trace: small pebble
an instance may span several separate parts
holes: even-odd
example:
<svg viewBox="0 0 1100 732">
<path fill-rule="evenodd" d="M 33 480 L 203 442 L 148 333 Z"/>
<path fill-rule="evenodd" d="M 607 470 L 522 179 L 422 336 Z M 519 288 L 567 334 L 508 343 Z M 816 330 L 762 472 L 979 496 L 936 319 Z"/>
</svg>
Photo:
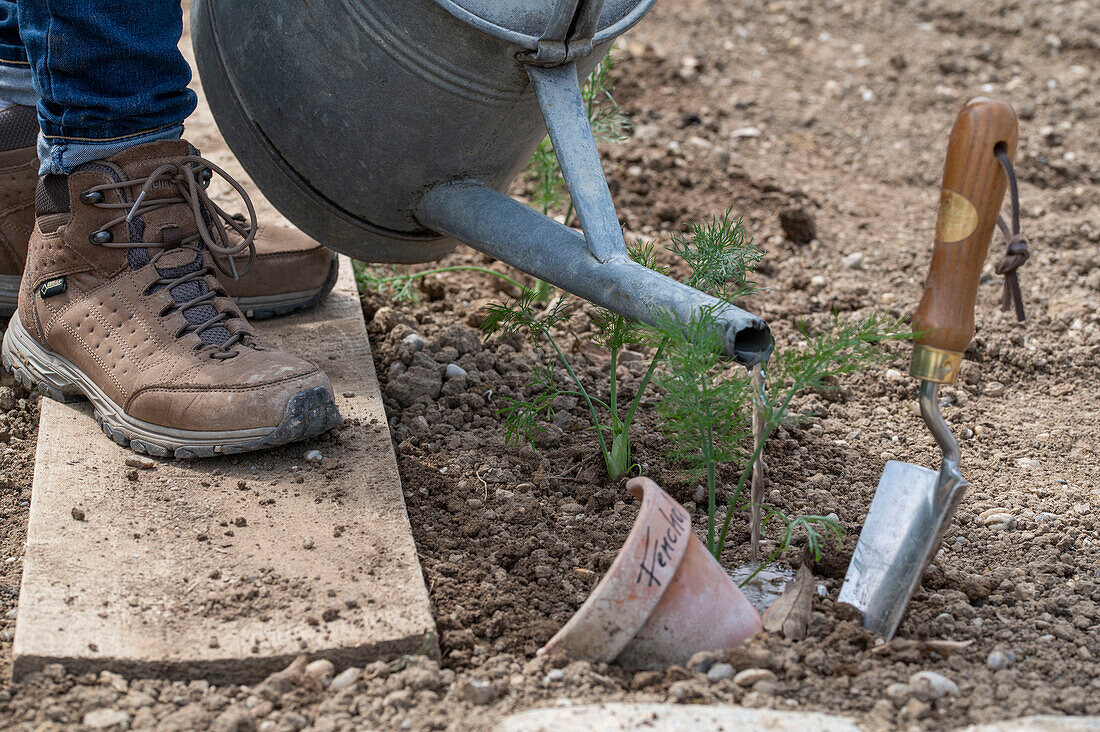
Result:
<svg viewBox="0 0 1100 732">
<path fill-rule="evenodd" d="M 82 508 L 74 506 L 71 510 L 71 514 L 73 518 L 77 521 L 85 521 L 86 516 L 85 512 Z"/>
<path fill-rule="evenodd" d="M 747 127 L 737 128 L 731 132 L 731 137 L 736 138 L 760 138 L 763 132 L 758 128 L 749 126 Z"/>
<path fill-rule="evenodd" d="M 932 671 L 921 671 L 911 675 L 909 679 L 909 687 L 913 696 L 926 701 L 930 701 L 941 698 L 947 695 L 955 695 L 959 694 L 959 688 L 955 682 L 943 675 Z"/>
<path fill-rule="evenodd" d="M 1010 510 L 1002 507 L 986 509 L 978 515 L 978 521 L 984 526 L 1000 530 L 1004 530 L 1010 528 L 1014 525 L 1014 517 Z"/>
<path fill-rule="evenodd" d="M 134 468 L 145 470 L 153 469 L 156 464 L 154 460 L 145 456 L 133 455 L 135 456 L 130 456 L 125 459 L 125 465 Z"/>
<path fill-rule="evenodd" d="M 452 363 L 446 366 L 445 373 L 445 378 L 450 379 L 460 377 L 467 377 L 467 371 L 456 364 Z"/>
<path fill-rule="evenodd" d="M 312 463 L 321 463 L 323 459 L 323 454 L 318 450 L 315 449 L 307 451 L 304 455 L 304 461 Z"/>
<path fill-rule="evenodd" d="M 995 650 L 988 655 L 987 660 L 987 665 L 991 668 L 998 670 L 1006 668 L 1012 665 L 1014 658 L 1013 654 Z"/>
<path fill-rule="evenodd" d="M 549 683 L 561 682 L 564 677 L 564 671 L 561 669 L 553 669 L 546 674 L 545 681 Z"/>
<path fill-rule="evenodd" d="M 304 540 L 302 545 L 304 549 L 309 550 L 313 549 L 315 545 L 314 540 L 310 537 L 304 538 Z"/>
<path fill-rule="evenodd" d="M 845 269 L 856 270 L 861 269 L 863 264 L 864 256 L 862 252 L 854 252 L 847 255 L 842 259 L 842 265 Z"/>
<path fill-rule="evenodd" d="M 90 729 L 96 730 L 112 728 L 112 727 L 125 729 L 129 726 L 130 716 L 127 712 L 120 710 L 105 708 L 101 708 L 88 712 L 83 719 L 83 725 Z"/>
<path fill-rule="evenodd" d="M 323 686 L 332 679 L 334 672 L 334 664 L 327 659 L 320 659 L 310 663 L 305 667 L 304 672 L 305 676 L 320 682 Z"/>
<path fill-rule="evenodd" d="M 418 352 L 428 345 L 428 341 L 419 334 L 414 332 L 406 336 L 402 341 L 402 342 L 413 346 L 414 350 Z"/>
<path fill-rule="evenodd" d="M 997 397 L 1001 396 L 1005 393 L 1006 389 L 1005 385 L 999 382 L 993 381 L 986 384 L 984 391 L 984 395 L 991 397 Z"/>
<path fill-rule="evenodd" d="M 757 668 L 749 668 L 738 673 L 733 678 L 734 684 L 741 687 L 750 687 L 761 681 L 775 681 L 777 677 L 773 672 L 767 669 Z"/>
<path fill-rule="evenodd" d="M 886 697 L 892 701 L 897 706 L 903 706 L 909 698 L 909 689 L 906 684 L 898 683 L 892 683 L 885 690 Z"/>
<path fill-rule="evenodd" d="M 328 687 L 330 691 L 337 692 L 349 687 L 353 685 L 359 678 L 361 674 L 361 669 L 354 667 L 349 667 L 333 678 Z"/>
<path fill-rule="evenodd" d="M 713 683 L 733 677 L 733 669 L 732 665 L 725 663 L 714 663 L 707 672 L 707 677 L 709 681 Z"/>
<path fill-rule="evenodd" d="M 478 679 L 466 679 L 458 683 L 456 690 L 457 696 L 461 699 L 478 706 L 485 706 L 492 703 L 495 697 L 495 690 L 490 682 Z"/>
<path fill-rule="evenodd" d="M 715 653 L 708 651 L 701 651 L 692 655 L 687 664 L 687 668 L 691 671 L 697 673 L 707 673 L 712 666 L 716 663 L 717 658 Z"/>
</svg>

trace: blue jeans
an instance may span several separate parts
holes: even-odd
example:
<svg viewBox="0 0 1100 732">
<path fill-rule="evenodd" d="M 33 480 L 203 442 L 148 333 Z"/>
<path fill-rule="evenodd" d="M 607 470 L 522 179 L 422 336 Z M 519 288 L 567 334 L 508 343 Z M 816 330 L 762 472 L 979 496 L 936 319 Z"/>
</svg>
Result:
<svg viewBox="0 0 1100 732">
<path fill-rule="evenodd" d="M 0 99 L 11 103 L 36 104 L 41 130 L 38 147 L 42 173 L 68 173 L 82 163 L 107 157 L 134 144 L 159 139 L 181 137 L 184 121 L 196 106 L 196 94 L 187 88 L 192 71 L 177 47 L 182 33 L 182 12 L 179 0 L 5 0 L 0 0 Z"/>
</svg>

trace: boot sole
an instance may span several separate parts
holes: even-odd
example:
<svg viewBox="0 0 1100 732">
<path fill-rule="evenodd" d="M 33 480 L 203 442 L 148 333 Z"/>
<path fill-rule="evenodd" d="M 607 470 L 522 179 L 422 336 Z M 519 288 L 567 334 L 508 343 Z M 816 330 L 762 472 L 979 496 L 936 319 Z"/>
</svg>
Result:
<svg viewBox="0 0 1100 732">
<path fill-rule="evenodd" d="M 339 270 L 339 257 L 334 254 L 328 275 L 319 288 L 295 292 L 249 297 L 233 298 L 246 317 L 253 320 L 260 320 L 283 316 L 312 307 L 322 301 L 333 289 L 337 281 Z M 20 275 L 0 275 L 0 318 L 12 316 L 17 307 Z"/>
<path fill-rule="evenodd" d="M 87 399 L 94 406 L 94 417 L 104 432 L 115 442 L 134 451 L 159 457 L 194 458 L 236 454 L 269 448 L 318 436 L 343 421 L 327 389 L 316 387 L 299 392 L 289 400 L 283 419 L 278 426 L 228 431 L 199 431 L 172 429 L 140 420 L 128 415 L 81 371 L 63 357 L 44 348 L 26 331 L 17 313 L 12 318 L 4 335 L 0 358 L 4 367 L 28 390 L 37 388 L 41 394 L 57 401 L 68 403 Z"/>
</svg>

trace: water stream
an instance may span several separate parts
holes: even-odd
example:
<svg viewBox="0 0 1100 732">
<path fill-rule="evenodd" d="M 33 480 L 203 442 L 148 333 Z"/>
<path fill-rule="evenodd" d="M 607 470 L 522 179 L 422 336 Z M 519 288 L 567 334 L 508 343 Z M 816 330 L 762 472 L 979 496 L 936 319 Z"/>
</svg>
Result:
<svg viewBox="0 0 1100 732">
<path fill-rule="evenodd" d="M 787 584 L 795 578 L 795 570 L 776 564 L 772 564 L 762 570 L 745 585 L 741 589 L 749 601 L 758 612 L 762 613 L 776 601 L 783 592 Z M 733 569 L 729 573 L 732 579 L 739 584 L 755 571 L 758 565 L 750 562 Z"/>
<path fill-rule="evenodd" d="M 750 515 L 751 530 L 750 549 L 750 566 L 755 567 L 760 564 L 759 548 L 761 537 L 762 508 L 764 486 L 763 479 L 763 451 L 760 447 L 763 438 L 766 419 L 766 375 L 762 363 L 753 367 L 751 374 L 753 413 L 752 417 L 753 451 L 760 450 L 759 454 L 753 465 L 750 487 L 750 500 L 751 504 Z"/>
<path fill-rule="evenodd" d="M 762 613 L 780 597 L 788 583 L 796 577 L 794 570 L 774 564 L 762 569 L 754 575 L 761 562 L 760 551 L 764 478 L 763 451 L 760 447 L 763 440 L 766 421 L 766 408 L 767 390 L 766 375 L 763 364 L 758 364 L 751 370 L 753 451 L 761 450 L 753 464 L 750 488 L 750 516 L 751 528 L 750 561 L 731 571 L 730 576 L 739 584 L 747 578 L 752 577 L 741 589 L 754 607 Z"/>
</svg>

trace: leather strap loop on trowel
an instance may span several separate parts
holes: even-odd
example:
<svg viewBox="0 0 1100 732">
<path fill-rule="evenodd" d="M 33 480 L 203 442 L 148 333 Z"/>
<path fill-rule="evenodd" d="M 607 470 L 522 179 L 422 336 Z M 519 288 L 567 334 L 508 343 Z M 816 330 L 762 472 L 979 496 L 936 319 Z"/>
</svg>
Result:
<svg viewBox="0 0 1100 732">
<path fill-rule="evenodd" d="M 995 153 L 1005 172 L 1009 185 L 1011 227 L 1002 217 L 998 216 L 997 225 L 1006 240 L 1006 250 L 1004 255 L 995 267 L 996 274 L 1004 276 L 1004 286 L 1002 300 L 1002 310 L 1007 311 L 1014 307 L 1017 319 L 1022 322 L 1026 317 L 1017 272 L 1018 268 L 1027 262 L 1030 256 L 1027 238 L 1020 232 L 1020 209 L 1017 179 L 1011 159 L 1005 151 L 998 148 Z"/>
</svg>

